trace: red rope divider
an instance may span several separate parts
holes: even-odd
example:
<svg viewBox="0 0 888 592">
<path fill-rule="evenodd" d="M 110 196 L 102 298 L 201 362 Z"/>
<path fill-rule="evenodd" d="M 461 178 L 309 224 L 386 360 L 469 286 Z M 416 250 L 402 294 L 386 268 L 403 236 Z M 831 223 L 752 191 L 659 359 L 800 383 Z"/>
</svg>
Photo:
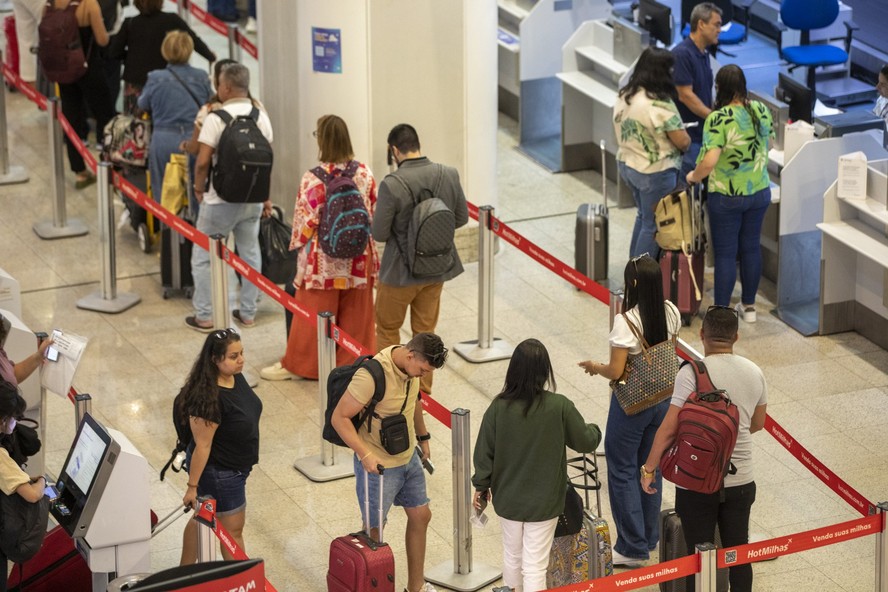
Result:
<svg viewBox="0 0 888 592">
<path fill-rule="evenodd" d="M 769 414 L 765 420 L 765 429 L 785 448 L 826 485 L 864 516 L 874 514 L 876 510 L 875 505 L 849 485 L 810 453 L 805 447 L 800 444 L 777 423 Z"/>
<path fill-rule="evenodd" d="M 0 65 L 0 70 L 5 78 L 26 97 L 37 105 L 40 110 L 47 110 L 47 98 L 37 91 L 33 85 L 21 79 L 19 75 L 9 68 L 5 62 Z"/>
<path fill-rule="evenodd" d="M 690 555 L 673 560 L 635 569 L 622 573 L 555 588 L 551 590 L 562 592 L 607 592 L 632 590 L 692 575 L 700 571 L 700 561 L 696 555 Z"/>
<path fill-rule="evenodd" d="M 212 15 L 202 8 L 189 1 L 188 4 L 189 11 L 193 14 L 198 21 L 202 22 L 215 31 L 226 36 L 228 35 L 228 26 L 219 19 Z M 252 57 L 258 60 L 258 50 L 255 44 L 237 29 L 237 43 L 242 48 Z M 178 0 L 171 0 L 175 3 L 178 4 Z"/>
</svg>

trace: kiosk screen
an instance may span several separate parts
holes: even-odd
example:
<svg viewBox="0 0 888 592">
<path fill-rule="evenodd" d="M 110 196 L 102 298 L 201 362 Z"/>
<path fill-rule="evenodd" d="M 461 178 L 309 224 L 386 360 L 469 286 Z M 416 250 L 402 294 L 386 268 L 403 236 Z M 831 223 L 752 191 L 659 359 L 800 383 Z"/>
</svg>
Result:
<svg viewBox="0 0 888 592">
<path fill-rule="evenodd" d="M 60 479 L 66 489 L 73 489 L 75 497 L 80 496 L 87 497 L 95 480 L 102 461 L 111 443 L 112 439 L 109 433 L 89 415 L 87 414 L 81 424 L 73 446 L 70 451 Z"/>
</svg>

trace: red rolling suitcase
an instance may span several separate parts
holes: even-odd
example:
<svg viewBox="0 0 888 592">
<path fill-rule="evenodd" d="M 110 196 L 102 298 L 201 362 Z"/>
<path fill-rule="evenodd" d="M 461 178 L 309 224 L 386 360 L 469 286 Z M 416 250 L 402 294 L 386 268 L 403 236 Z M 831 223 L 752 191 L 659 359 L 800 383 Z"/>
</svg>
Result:
<svg viewBox="0 0 888 592">
<path fill-rule="evenodd" d="M 681 315 L 682 321 L 685 326 L 690 325 L 692 317 L 697 314 L 702 300 L 704 269 L 704 253 L 700 252 L 686 254 L 681 251 L 661 251 L 660 264 L 663 281 L 663 288 L 664 296 L 675 304 Z"/>
<path fill-rule="evenodd" d="M 9 15 L 4 18 L 3 26 L 6 39 L 6 50 L 4 56 L 4 62 L 10 70 L 17 75 L 20 73 L 19 58 L 19 50 L 18 46 L 14 15 Z"/>
<path fill-rule="evenodd" d="M 41 548 L 36 556 L 23 564 L 11 566 L 6 588 L 11 592 L 22 590 L 29 592 L 56 592 L 60 590 L 81 591 L 88 591 L 92 589 L 92 574 L 83 557 L 75 547 L 72 539 L 60 525 L 48 532 Z"/>
<path fill-rule="evenodd" d="M 395 592 L 394 557 L 390 546 L 383 542 L 383 509 L 382 505 L 383 491 L 383 471 L 380 469 L 379 488 L 379 536 L 377 542 L 370 537 L 369 474 L 365 472 L 365 512 L 364 532 L 351 534 L 334 539 L 330 546 L 329 565 L 327 576 L 328 592 Z"/>
</svg>

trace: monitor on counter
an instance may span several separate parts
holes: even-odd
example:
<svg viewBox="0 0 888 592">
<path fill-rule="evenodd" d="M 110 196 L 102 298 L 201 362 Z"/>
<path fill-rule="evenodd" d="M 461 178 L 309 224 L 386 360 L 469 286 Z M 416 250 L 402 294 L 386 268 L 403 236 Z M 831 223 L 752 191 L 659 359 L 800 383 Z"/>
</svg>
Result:
<svg viewBox="0 0 888 592">
<path fill-rule="evenodd" d="M 672 15 L 670 7 L 655 0 L 639 0 L 637 20 L 638 25 L 649 32 L 652 44 L 659 40 L 667 48 L 672 45 L 673 36 Z"/>
<path fill-rule="evenodd" d="M 796 121 L 803 120 L 809 123 L 813 123 L 812 112 L 814 104 L 814 96 L 812 91 L 802 83 L 797 81 L 787 74 L 779 73 L 778 78 L 778 84 L 775 90 L 775 97 L 780 100 L 789 105 L 789 117 L 791 121 Z"/>
</svg>

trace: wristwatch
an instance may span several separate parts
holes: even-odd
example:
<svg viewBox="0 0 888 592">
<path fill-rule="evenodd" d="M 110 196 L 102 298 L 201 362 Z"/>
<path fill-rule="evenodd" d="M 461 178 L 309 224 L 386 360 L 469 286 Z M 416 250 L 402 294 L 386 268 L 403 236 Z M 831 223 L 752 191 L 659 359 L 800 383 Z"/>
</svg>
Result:
<svg viewBox="0 0 888 592">
<path fill-rule="evenodd" d="M 648 471 L 645 466 L 644 464 L 640 466 L 640 474 L 642 479 L 650 477 L 654 477 L 656 473 L 656 467 L 654 471 Z"/>
<path fill-rule="evenodd" d="M 430 434 L 426 434 L 424 435 L 417 435 L 416 438 L 418 442 L 421 442 L 428 441 L 432 438 Z"/>
</svg>

